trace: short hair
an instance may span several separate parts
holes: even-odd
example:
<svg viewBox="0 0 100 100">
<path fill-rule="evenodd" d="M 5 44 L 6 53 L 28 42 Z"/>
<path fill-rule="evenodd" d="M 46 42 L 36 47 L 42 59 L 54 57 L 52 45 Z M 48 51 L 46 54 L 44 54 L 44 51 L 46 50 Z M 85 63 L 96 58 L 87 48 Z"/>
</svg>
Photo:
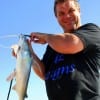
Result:
<svg viewBox="0 0 100 100">
<path fill-rule="evenodd" d="M 58 3 L 62 3 L 67 1 L 69 0 L 55 0 L 54 3 L 54 13 L 56 17 L 56 6 Z M 72 0 L 70 1 L 74 1 L 76 6 L 79 8 L 80 8 L 78 0 Z"/>
</svg>

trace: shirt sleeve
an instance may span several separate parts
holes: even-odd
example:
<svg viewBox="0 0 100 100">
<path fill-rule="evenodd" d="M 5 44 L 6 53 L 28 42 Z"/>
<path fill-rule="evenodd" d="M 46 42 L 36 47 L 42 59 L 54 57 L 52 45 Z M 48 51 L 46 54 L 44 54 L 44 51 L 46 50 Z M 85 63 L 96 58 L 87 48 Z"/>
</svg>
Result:
<svg viewBox="0 0 100 100">
<path fill-rule="evenodd" d="M 92 23 L 87 23 L 89 24 L 86 24 L 81 27 L 77 30 L 76 29 L 75 33 L 83 42 L 85 47 L 86 48 L 99 47 L 100 49 L 100 28 L 96 25 Z"/>
</svg>

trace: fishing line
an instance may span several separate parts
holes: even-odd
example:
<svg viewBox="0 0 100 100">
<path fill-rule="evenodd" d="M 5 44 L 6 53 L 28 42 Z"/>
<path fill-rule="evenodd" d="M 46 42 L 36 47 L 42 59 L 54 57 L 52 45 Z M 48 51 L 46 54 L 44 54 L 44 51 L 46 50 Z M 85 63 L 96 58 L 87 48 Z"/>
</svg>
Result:
<svg viewBox="0 0 100 100">
<path fill-rule="evenodd" d="M 0 40 L 1 39 L 14 38 L 21 36 L 17 34 L 16 34 L 14 35 L 8 35 L 0 36 Z M 5 46 L 1 44 L 0 43 L 0 48 L 11 49 L 11 47 Z M 26 34 L 23 36 L 30 37 L 32 37 L 30 35 Z"/>
<path fill-rule="evenodd" d="M 19 36 L 16 34 L 14 35 L 6 35 L 0 36 L 0 40 L 1 39 L 14 38 Z M 11 47 L 5 46 L 1 44 L 0 43 L 0 48 L 11 49 Z"/>
<path fill-rule="evenodd" d="M 7 97 L 7 100 L 9 100 L 10 93 L 11 91 L 12 85 L 14 78 L 10 81 L 10 85 Z M 15 73 L 15 68 L 14 71 Z"/>
<path fill-rule="evenodd" d="M 7 35 L 3 36 L 0 36 L 0 39 L 9 38 L 18 37 L 20 35 Z"/>
<path fill-rule="evenodd" d="M 12 79 L 10 83 L 9 92 L 8 93 L 7 100 L 9 100 L 9 98 L 11 90 L 13 79 Z"/>
<path fill-rule="evenodd" d="M 0 48 L 11 49 L 11 47 L 5 46 L 0 44 Z"/>
<path fill-rule="evenodd" d="M 0 36 L 0 39 L 9 38 L 19 37 L 21 35 L 16 34 L 14 35 L 8 35 Z M 27 34 L 22 34 L 27 37 L 31 37 L 31 36 Z"/>
</svg>

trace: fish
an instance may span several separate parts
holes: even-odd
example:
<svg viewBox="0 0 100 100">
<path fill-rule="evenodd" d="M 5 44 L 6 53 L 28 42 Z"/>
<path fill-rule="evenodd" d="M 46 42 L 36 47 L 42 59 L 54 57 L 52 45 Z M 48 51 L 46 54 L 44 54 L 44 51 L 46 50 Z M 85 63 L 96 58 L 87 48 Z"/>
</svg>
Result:
<svg viewBox="0 0 100 100">
<path fill-rule="evenodd" d="M 30 48 L 29 47 L 27 39 L 25 35 L 21 34 L 19 37 L 19 40 L 17 45 L 13 45 L 12 48 L 14 52 L 17 57 L 16 58 L 16 67 L 14 71 L 7 77 L 7 81 L 9 81 L 13 79 L 14 77 L 16 81 L 16 83 L 13 87 L 13 89 L 17 92 L 19 99 L 20 100 L 24 100 L 27 96 L 27 89 L 30 75 L 31 71 L 31 67 L 33 63 L 33 59 Z"/>
</svg>

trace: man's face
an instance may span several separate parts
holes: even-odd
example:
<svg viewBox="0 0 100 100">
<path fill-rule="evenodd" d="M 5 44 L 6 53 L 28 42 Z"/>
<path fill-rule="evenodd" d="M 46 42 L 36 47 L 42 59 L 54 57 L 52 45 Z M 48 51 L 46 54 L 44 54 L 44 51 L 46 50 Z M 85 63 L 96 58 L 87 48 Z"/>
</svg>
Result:
<svg viewBox="0 0 100 100">
<path fill-rule="evenodd" d="M 80 12 L 79 8 L 75 5 L 74 1 L 70 0 L 67 1 L 63 3 L 58 3 L 56 6 L 56 16 L 58 21 L 62 28 L 63 28 L 64 32 L 71 32 L 79 27 L 81 23 L 80 18 Z"/>
</svg>

